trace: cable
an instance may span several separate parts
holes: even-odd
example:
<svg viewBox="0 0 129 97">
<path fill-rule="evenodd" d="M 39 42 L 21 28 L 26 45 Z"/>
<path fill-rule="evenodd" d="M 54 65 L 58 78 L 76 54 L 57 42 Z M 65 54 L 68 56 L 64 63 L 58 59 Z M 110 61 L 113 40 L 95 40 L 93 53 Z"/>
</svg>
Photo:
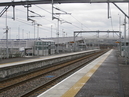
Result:
<svg viewBox="0 0 129 97">
<path fill-rule="evenodd" d="M 71 14 L 72 18 L 73 18 L 77 21 L 82 25 L 88 29 L 90 29 L 82 23 L 72 15 Z M 32 25 L 21 19 L 21 20 L 17 18 L 17 21 L 24 23 L 28 25 L 31 25 L 32 27 Z M 35 5 L 37 7 L 49 13 L 49 14 L 53 14 L 51 12 L 47 11 L 47 10 L 42 8 L 42 7 Z M 82 27 L 80 27 L 74 24 L 70 24 L 73 26 L 77 28 L 82 29 Z M 45 18 L 41 17 L 41 18 L 46 20 L 56 25 L 56 23 L 54 23 L 51 21 Z M 23 12 L 27 12 L 19 9 L 18 9 L 16 9 Z M 42 28 L 41 26 L 40 28 Z M 44 29 L 44 28 L 43 27 L 43 29 Z M 50 29 L 49 30 L 50 32 Z M 48 31 L 48 30 L 47 29 L 47 31 Z"/>
<path fill-rule="evenodd" d="M 112 29 L 114 31 L 114 28 L 113 28 L 112 14 L 111 14 L 111 8 L 109 10 L 110 11 L 110 14 L 111 16 L 110 16 L 111 19 L 110 20 L 111 20 L 111 27 L 112 27 Z M 119 37 L 119 35 L 117 33 L 115 33 Z M 113 34 L 113 35 L 115 35 Z M 114 36 L 113 37 L 114 37 Z"/>
<path fill-rule="evenodd" d="M 113 27 L 112 17 L 111 12 L 111 8 L 109 9 L 111 17 L 110 15 L 111 20 L 110 18 L 111 21 L 111 25 L 113 31 L 114 30 Z"/>
<path fill-rule="evenodd" d="M 37 7 L 51 14 L 52 14 L 52 13 L 36 5 L 35 6 Z M 72 24 L 74 26 L 80 29 L 81 28 Z M 60 19 L 64 20 L 61 18 L 60 18 Z M 77 20 L 77 19 L 76 18 L 76 20 Z"/>
<path fill-rule="evenodd" d="M 80 29 L 81 29 L 81 28 L 73 24 L 70 25 L 74 25 L 72 26 L 76 27 Z"/>
<path fill-rule="evenodd" d="M 18 10 L 22 12 L 27 12 L 20 9 L 16 8 L 14 9 Z"/>
<path fill-rule="evenodd" d="M 27 22 L 21 19 L 17 18 L 16 19 L 16 20 L 22 23 L 32 26 L 32 24 L 30 24 Z"/>
<path fill-rule="evenodd" d="M 88 29 L 91 30 L 91 29 L 86 26 L 77 19 L 71 14 L 70 14 L 72 18 L 73 18 L 77 21 L 82 25 Z M 57 4 L 56 7 L 58 7 Z M 79 26 L 79 28 L 80 28 L 80 27 Z M 82 28 L 81 27 L 81 29 L 82 29 Z"/>
<path fill-rule="evenodd" d="M 15 19 L 15 20 L 22 23 L 32 26 L 34 26 L 32 24 L 28 23 L 28 21 L 18 18 Z M 49 27 L 39 27 L 40 29 L 45 30 L 50 32 L 51 28 Z M 8 15 L 8 18 L 11 19 L 12 19 L 12 17 Z M 4 18 L 5 18 L 5 15 L 1 16 Z M 50 21 L 50 22 L 54 24 L 54 23 Z M 55 30 L 57 29 L 52 29 Z M 43 19 L 43 18 L 42 17 L 42 19 Z M 47 20 L 47 19 L 46 18 L 46 20 Z M 48 19 L 48 21 L 49 21 L 49 20 Z"/>
<path fill-rule="evenodd" d="M 35 6 L 49 13 L 49 14 L 53 14 L 52 13 L 44 9 L 43 8 L 36 5 Z M 45 18 L 41 17 L 41 18 L 46 20 L 56 25 L 56 24 L 49 20 Z"/>
<path fill-rule="evenodd" d="M 36 5 L 35 6 L 37 7 L 51 14 L 52 14 L 52 13 L 44 9 L 43 8 Z"/>
<path fill-rule="evenodd" d="M 72 17 L 82 25 L 84 25 L 87 29 L 92 30 L 86 26 L 77 19 L 72 15 L 70 16 Z"/>
<path fill-rule="evenodd" d="M 46 20 L 50 22 L 51 22 L 51 23 L 56 25 L 56 23 L 54 23 L 51 21 L 45 18 L 41 17 L 41 18 Z"/>
<path fill-rule="evenodd" d="M 84 25 L 78 20 L 75 17 L 73 17 L 73 15 L 71 15 L 75 20 L 77 20 L 78 22 L 81 23 L 81 25 L 82 25 L 89 29 L 89 28 Z M 39 6 L 35 5 L 37 7 L 49 13 L 52 14 L 52 13 L 42 8 L 42 7 L 39 7 Z M 83 29 L 77 26 L 72 24 L 71 25 L 73 25 L 74 27 L 77 27 L 77 28 L 82 29 Z M 60 18 L 61 19 L 64 20 L 64 19 Z M 48 20 L 49 22 L 52 22 Z M 57 6 L 56 6 L 57 7 Z M 47 20 L 47 19 L 46 19 Z M 55 23 L 54 24 L 55 24 Z"/>
<path fill-rule="evenodd" d="M 28 25 L 32 25 L 30 24 L 26 21 L 22 19 L 18 18 L 15 19 L 15 20 L 23 23 Z M 12 16 L 9 16 L 8 14 L 7 18 L 12 19 Z M 1 17 L 6 18 L 6 16 L 4 15 Z M 20 9 L 20 11 L 21 11 L 21 10 Z"/>
</svg>

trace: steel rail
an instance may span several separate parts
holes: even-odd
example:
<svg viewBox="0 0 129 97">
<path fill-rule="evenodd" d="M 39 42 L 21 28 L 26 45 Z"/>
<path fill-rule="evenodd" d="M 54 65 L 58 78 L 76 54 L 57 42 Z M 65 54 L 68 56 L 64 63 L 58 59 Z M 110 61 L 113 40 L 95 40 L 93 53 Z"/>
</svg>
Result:
<svg viewBox="0 0 129 97">
<path fill-rule="evenodd" d="M 70 62 L 69 61 L 67 65 L 65 62 L 65 64 L 56 68 L 50 69 L 51 68 L 45 69 L 48 71 L 46 72 L 43 73 L 43 72 L 37 75 L 36 73 L 35 75 L 37 76 L 33 77 L 35 76 L 31 76 L 34 74 L 31 75 L 29 75 L 23 78 L 25 80 L 21 80 L 21 78 L 18 79 L 21 81 L 16 81 L 15 79 L 13 84 L 13 82 L 11 82 L 12 84 L 5 86 L 3 85 L 6 85 L 6 81 L 5 84 L 2 85 L 5 87 L 2 88 L 1 86 L 0 93 L 1 93 L 5 91 L 9 91 L 8 90 L 13 88 L 11 87 L 15 87 L 23 84 L 29 81 L 32 81 L 38 78 L 42 75 L 46 76 L 44 75 L 51 73 L 52 70 L 52 72 L 56 70 L 60 70 L 62 68 L 69 66 L 69 64 L 72 64 L 77 62 L 78 61 L 85 59 L 86 58 L 80 58 L 80 59 Z M 95 55 L 93 53 L 89 55 Z M 55 67 L 55 66 L 54 65 L 54 67 Z M 27 77 L 27 78 L 26 79 L 26 77 Z M 29 78 L 28 79 L 28 77 L 29 77 Z M 16 83 L 15 84 L 15 82 L 16 82 Z"/>
<path fill-rule="evenodd" d="M 104 52 L 99 53 L 101 52 L 98 53 L 97 51 L 96 55 L 94 54 L 92 54 L 88 56 L 82 58 L 82 60 L 77 62 L 77 64 L 75 61 L 75 65 L 74 68 L 69 69 L 68 71 L 62 74 L 51 80 L 47 83 L 36 89 L 32 90 L 33 91 L 26 93 L 28 94 L 26 94 L 21 97 L 28 97 L 37 96 L 37 91 L 39 96 L 40 92 L 39 94 L 40 90 L 42 92 L 50 88 L 54 85 L 56 84 L 69 75 L 73 73 L 79 69 L 86 65 L 86 63 L 90 62 L 91 61 L 104 53 Z M 67 66 L 66 66 L 66 67 L 70 68 Z M 77 65 L 78 64 L 80 65 Z"/>
</svg>

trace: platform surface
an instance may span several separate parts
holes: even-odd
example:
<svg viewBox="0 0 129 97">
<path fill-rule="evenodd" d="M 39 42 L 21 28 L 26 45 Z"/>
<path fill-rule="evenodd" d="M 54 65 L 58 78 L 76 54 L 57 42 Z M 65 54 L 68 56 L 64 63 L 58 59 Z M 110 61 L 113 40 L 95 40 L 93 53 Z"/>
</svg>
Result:
<svg viewBox="0 0 129 97">
<path fill-rule="evenodd" d="M 76 95 L 75 97 L 124 97 L 124 93 L 121 80 L 120 71 L 118 67 L 119 67 L 119 64 L 116 57 L 115 51 L 112 51 L 112 52 L 101 65 L 93 75 L 88 81 L 81 89 Z"/>
<path fill-rule="evenodd" d="M 67 53 L 54 55 L 46 56 L 36 56 L 30 57 L 16 58 L 11 58 L 13 59 L 9 58 L 11 59 L 0 60 L 0 68 L 6 67 L 13 66 L 21 64 L 29 63 L 34 62 L 46 60 L 52 59 L 56 58 L 54 59 L 58 58 L 72 55 L 81 54 L 91 52 L 96 50 L 100 50 L 99 49 L 96 49 L 92 50 L 88 50 L 84 51 L 76 52 Z"/>
<path fill-rule="evenodd" d="M 93 61 L 83 68 L 76 72 L 59 83 L 48 90 L 39 95 L 38 97 L 129 97 L 129 64 L 125 65 L 123 62 L 123 58 L 118 55 L 117 52 L 119 51 L 115 50 L 110 50 L 110 51 L 101 56 Z"/>
<path fill-rule="evenodd" d="M 116 55 L 114 50 L 110 50 L 110 51 L 101 56 L 90 63 L 86 66 L 70 76 L 56 85 L 50 89 L 39 95 L 38 97 L 124 97 L 124 92 L 123 90 L 121 78 L 119 70 L 119 64 L 117 60 Z"/>
</svg>

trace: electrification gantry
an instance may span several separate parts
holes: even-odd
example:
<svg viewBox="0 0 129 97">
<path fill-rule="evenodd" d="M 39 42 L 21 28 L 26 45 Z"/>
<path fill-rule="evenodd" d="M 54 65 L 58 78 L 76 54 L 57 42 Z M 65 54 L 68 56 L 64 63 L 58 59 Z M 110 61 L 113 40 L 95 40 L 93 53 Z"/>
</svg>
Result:
<svg viewBox="0 0 129 97">
<path fill-rule="evenodd" d="M 63 3 L 114 3 L 112 2 L 116 3 L 120 3 L 127 2 L 125 3 L 129 2 L 129 0 L 53 0 L 53 3 L 60 3 L 58 4 Z M 52 0 L 25 0 L 23 1 L 17 1 L 13 2 L 15 1 L 9 2 L 0 2 L 0 6 L 10 6 L 25 5 L 40 4 L 51 4 L 52 2 Z"/>
</svg>

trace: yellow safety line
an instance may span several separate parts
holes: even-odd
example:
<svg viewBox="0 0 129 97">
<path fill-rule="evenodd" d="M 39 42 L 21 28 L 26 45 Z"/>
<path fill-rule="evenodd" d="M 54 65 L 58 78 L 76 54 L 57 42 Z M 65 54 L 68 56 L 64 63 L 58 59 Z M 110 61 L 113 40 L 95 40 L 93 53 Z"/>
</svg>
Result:
<svg viewBox="0 0 129 97">
<path fill-rule="evenodd" d="M 79 91 L 83 86 L 84 84 L 85 86 L 85 84 L 90 78 L 99 67 L 104 61 L 110 53 L 106 56 L 97 64 L 89 71 L 85 74 L 87 75 L 85 75 L 77 82 L 66 92 L 64 92 L 66 93 L 61 96 L 62 97 L 74 97 Z"/>
</svg>

